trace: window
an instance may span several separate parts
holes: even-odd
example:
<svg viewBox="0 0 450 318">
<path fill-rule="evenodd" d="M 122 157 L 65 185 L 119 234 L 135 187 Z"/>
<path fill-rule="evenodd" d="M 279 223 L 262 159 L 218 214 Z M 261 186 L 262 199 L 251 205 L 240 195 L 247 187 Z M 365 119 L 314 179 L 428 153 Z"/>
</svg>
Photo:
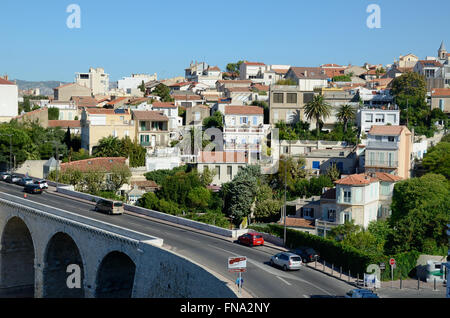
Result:
<svg viewBox="0 0 450 318">
<path fill-rule="evenodd" d="M 281 103 L 285 102 L 283 100 L 283 93 L 274 93 L 273 95 L 273 99 L 274 103 Z"/>
<path fill-rule="evenodd" d="M 288 153 L 289 151 L 289 150 L 288 146 L 285 146 L 284 149 L 284 153 Z"/>
<path fill-rule="evenodd" d="M 343 216 L 343 222 L 345 222 L 343 223 L 350 222 L 350 213 L 346 212 L 348 213 L 344 213 Z"/>
<path fill-rule="evenodd" d="M 336 210 L 334 209 L 328 209 L 327 213 L 327 217 L 329 221 L 335 221 L 336 214 Z"/>
<path fill-rule="evenodd" d="M 373 121 L 373 115 L 371 114 L 366 114 L 365 118 L 365 122 L 368 123 L 372 123 Z"/>
<path fill-rule="evenodd" d="M 274 122 L 277 122 L 278 120 L 278 111 L 274 111 Z"/>
<path fill-rule="evenodd" d="M 248 118 L 246 117 L 240 117 L 240 123 L 243 124 L 247 124 L 248 120 Z"/>
<path fill-rule="evenodd" d="M 303 207 L 305 208 L 302 208 L 301 216 L 305 218 L 305 217 L 308 218 L 314 218 L 314 210 L 313 208 L 309 208 Z"/>
<path fill-rule="evenodd" d="M 439 107 L 441 111 L 444 111 L 445 104 L 445 100 L 444 99 L 440 99 L 439 102 Z"/>
<path fill-rule="evenodd" d="M 351 203 L 351 190 L 344 190 L 344 202 L 347 203 Z"/>
<path fill-rule="evenodd" d="M 295 93 L 287 93 L 287 103 L 292 103 L 296 104 L 297 102 L 297 94 Z"/>
<path fill-rule="evenodd" d="M 395 141 L 395 137 L 393 136 L 388 136 L 388 141 L 390 142 L 394 142 Z"/>
<path fill-rule="evenodd" d="M 375 136 L 376 143 L 377 142 L 381 142 L 382 140 L 382 136 Z"/>
<path fill-rule="evenodd" d="M 257 123 L 257 117 L 255 116 L 253 116 L 253 125 L 255 125 L 256 127 Z"/>
<path fill-rule="evenodd" d="M 195 119 L 195 121 L 199 121 L 200 119 L 200 112 L 196 112 L 194 113 Z"/>
<path fill-rule="evenodd" d="M 313 161 L 312 166 L 313 169 L 320 169 L 320 161 Z"/>
<path fill-rule="evenodd" d="M 227 174 L 230 180 L 231 178 L 232 180 L 232 166 L 227 166 Z"/>
<path fill-rule="evenodd" d="M 220 180 L 220 166 L 215 166 L 216 174 L 219 180 Z"/>
</svg>

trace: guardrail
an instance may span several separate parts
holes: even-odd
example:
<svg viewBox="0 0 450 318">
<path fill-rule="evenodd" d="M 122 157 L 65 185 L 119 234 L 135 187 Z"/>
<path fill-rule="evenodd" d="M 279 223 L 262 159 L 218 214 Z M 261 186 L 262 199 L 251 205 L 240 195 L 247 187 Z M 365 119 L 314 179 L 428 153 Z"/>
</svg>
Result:
<svg viewBox="0 0 450 318">
<path fill-rule="evenodd" d="M 195 229 L 219 235 L 232 238 L 236 238 L 240 235 L 247 233 L 249 231 L 246 229 L 234 229 L 232 230 L 219 227 L 181 217 L 168 214 L 127 204 L 124 204 L 124 210 L 127 211 L 139 214 L 158 219 L 185 226 Z M 71 190 L 69 186 L 61 186 L 57 188 L 57 192 L 62 194 L 93 202 L 104 198 L 96 196 L 72 190 Z"/>
</svg>

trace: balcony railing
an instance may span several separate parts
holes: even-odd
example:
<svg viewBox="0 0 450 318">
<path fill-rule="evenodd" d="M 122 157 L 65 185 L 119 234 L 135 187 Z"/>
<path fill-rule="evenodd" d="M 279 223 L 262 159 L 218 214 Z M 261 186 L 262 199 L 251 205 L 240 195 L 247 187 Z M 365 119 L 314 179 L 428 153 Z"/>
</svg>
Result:
<svg viewBox="0 0 450 318">
<path fill-rule="evenodd" d="M 369 141 L 367 147 L 367 149 L 373 148 L 378 149 L 390 149 L 394 150 L 398 149 L 398 142 L 387 142 L 373 141 Z"/>
<path fill-rule="evenodd" d="M 239 128 L 235 127 L 237 128 L 225 128 L 225 131 L 223 132 L 234 133 L 264 133 L 264 129 L 262 128 Z"/>
<path fill-rule="evenodd" d="M 261 149 L 261 145 L 259 144 L 251 144 L 233 143 L 224 143 L 224 149 L 228 150 L 231 149 L 244 149 L 259 150 Z"/>
<path fill-rule="evenodd" d="M 330 228 L 335 227 L 339 225 L 340 225 L 337 221 L 337 220 L 332 221 L 328 220 L 324 220 L 316 219 L 315 222 L 316 228 Z"/>
<path fill-rule="evenodd" d="M 367 167 L 374 167 L 393 168 L 397 168 L 398 166 L 398 161 L 388 161 L 382 160 L 384 161 L 376 160 L 366 160 L 365 165 Z"/>
</svg>

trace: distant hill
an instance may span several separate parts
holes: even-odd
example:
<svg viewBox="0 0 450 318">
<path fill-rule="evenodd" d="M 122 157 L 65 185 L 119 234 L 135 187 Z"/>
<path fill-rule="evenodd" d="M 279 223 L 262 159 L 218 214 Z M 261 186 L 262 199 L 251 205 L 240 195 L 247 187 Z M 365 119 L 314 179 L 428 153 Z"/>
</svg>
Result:
<svg viewBox="0 0 450 318">
<path fill-rule="evenodd" d="M 31 81 L 19 80 L 15 80 L 19 90 L 26 90 L 30 89 L 39 88 L 40 90 L 40 94 L 43 95 L 53 95 L 53 88 L 55 88 L 63 84 L 65 84 L 68 82 L 52 81 Z"/>
</svg>

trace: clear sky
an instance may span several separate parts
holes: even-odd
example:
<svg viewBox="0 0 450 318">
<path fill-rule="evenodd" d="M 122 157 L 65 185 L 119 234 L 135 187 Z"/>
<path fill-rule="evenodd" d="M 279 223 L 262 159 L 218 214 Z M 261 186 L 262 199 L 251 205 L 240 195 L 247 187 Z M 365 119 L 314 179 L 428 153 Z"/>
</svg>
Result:
<svg viewBox="0 0 450 318">
<path fill-rule="evenodd" d="M 0 0 L 0 74 L 8 74 L 12 79 L 73 81 L 75 72 L 87 72 L 90 67 L 103 67 L 113 81 L 134 73 L 158 73 L 159 78 L 184 75 L 184 70 L 192 60 L 203 61 L 224 69 L 227 63 L 242 59 L 270 64 L 289 64 L 295 66 L 316 66 L 329 63 L 361 65 L 365 62 L 388 64 L 400 55 L 414 53 L 420 57 L 435 56 L 442 40 L 450 51 L 450 0 L 438 0 L 254 0 L 131 0 L 125 1 L 107 0 Z M 378 4 L 381 9 L 381 29 L 369 29 L 365 23 L 369 15 L 365 10 L 369 4 Z M 73 3 L 81 7 L 81 29 L 69 29 L 65 23 L 70 14 L 65 9 Z"/>
</svg>

